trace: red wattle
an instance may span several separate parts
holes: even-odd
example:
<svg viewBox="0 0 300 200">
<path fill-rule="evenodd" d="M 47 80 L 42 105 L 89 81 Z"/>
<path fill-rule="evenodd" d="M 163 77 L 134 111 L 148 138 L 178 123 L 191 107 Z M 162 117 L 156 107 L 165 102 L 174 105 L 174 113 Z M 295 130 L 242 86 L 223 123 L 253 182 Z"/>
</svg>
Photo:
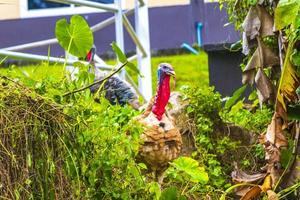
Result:
<svg viewBox="0 0 300 200">
<path fill-rule="evenodd" d="M 169 75 L 165 75 L 163 81 L 162 79 L 162 83 L 158 86 L 158 89 L 155 98 L 155 102 L 152 108 L 152 112 L 156 115 L 157 119 L 160 120 L 162 119 L 162 116 L 165 112 L 165 108 L 169 100 L 170 96 L 170 77 Z"/>
</svg>

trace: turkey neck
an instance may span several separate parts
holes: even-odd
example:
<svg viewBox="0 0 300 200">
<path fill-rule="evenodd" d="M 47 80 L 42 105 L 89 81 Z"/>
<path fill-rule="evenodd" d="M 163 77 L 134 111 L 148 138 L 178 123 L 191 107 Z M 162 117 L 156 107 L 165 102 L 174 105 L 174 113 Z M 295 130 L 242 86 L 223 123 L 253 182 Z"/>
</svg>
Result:
<svg viewBox="0 0 300 200">
<path fill-rule="evenodd" d="M 162 78 L 162 81 L 160 81 L 155 98 L 155 100 L 154 104 L 152 108 L 152 112 L 155 114 L 157 119 L 160 120 L 162 119 L 162 116 L 165 112 L 165 108 L 169 100 L 170 96 L 170 75 L 164 74 Z"/>
</svg>

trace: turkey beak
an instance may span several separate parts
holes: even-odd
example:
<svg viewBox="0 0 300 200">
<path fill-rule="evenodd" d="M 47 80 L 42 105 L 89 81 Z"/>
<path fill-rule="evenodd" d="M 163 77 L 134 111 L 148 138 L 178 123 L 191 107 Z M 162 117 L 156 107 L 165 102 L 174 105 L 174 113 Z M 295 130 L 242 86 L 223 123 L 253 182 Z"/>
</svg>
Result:
<svg viewBox="0 0 300 200">
<path fill-rule="evenodd" d="M 168 70 L 166 73 L 171 76 L 176 77 L 176 75 L 174 70 Z"/>
</svg>

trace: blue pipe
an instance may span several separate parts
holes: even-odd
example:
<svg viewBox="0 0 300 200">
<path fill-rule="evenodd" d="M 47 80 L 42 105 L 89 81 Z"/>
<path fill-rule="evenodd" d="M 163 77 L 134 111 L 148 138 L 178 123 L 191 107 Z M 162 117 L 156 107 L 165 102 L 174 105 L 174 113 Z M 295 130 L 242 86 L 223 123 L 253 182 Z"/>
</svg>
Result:
<svg viewBox="0 0 300 200">
<path fill-rule="evenodd" d="M 185 48 L 186 49 L 192 53 L 196 55 L 200 54 L 198 52 L 198 51 L 186 43 L 183 43 L 181 46 L 181 48 Z"/>
<path fill-rule="evenodd" d="M 200 48 L 202 45 L 202 34 L 203 24 L 200 22 L 199 21 L 196 25 L 197 35 L 197 41 Z"/>
</svg>

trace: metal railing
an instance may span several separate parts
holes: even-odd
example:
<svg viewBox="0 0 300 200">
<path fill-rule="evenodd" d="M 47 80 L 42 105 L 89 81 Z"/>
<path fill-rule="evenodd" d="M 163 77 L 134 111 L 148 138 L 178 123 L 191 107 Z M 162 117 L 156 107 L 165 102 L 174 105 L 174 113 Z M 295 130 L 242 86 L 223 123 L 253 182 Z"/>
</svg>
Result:
<svg viewBox="0 0 300 200">
<path fill-rule="evenodd" d="M 142 76 L 140 76 L 138 85 L 134 83 L 131 77 L 127 74 L 125 70 L 121 71 L 120 77 L 127 80 L 146 101 L 150 100 L 152 96 L 151 62 L 148 14 L 148 0 L 135 0 L 135 7 L 131 9 L 123 11 L 121 0 L 115 0 L 114 4 L 110 5 L 106 4 L 93 2 L 85 0 L 47 0 L 50 1 L 68 4 L 72 4 L 95 8 L 108 11 L 115 13 L 115 15 L 91 27 L 92 32 L 98 31 L 114 23 L 115 23 L 116 37 L 116 42 L 123 52 L 125 50 L 124 41 L 123 24 L 136 46 L 137 54 L 129 58 L 130 61 L 137 59 L 140 72 Z M 59 43 L 55 37 L 50 39 L 44 40 L 18 45 L 0 49 L 0 56 L 7 56 L 7 58 L 36 61 L 46 61 L 56 63 L 63 63 L 66 61 L 68 65 L 71 65 L 78 60 L 74 59 L 69 59 L 47 56 L 25 53 L 15 52 Z M 98 55 L 95 58 L 97 68 L 104 70 L 112 70 L 112 66 L 106 64 Z M 127 16 L 135 13 L 135 31 L 127 17 Z"/>
</svg>

